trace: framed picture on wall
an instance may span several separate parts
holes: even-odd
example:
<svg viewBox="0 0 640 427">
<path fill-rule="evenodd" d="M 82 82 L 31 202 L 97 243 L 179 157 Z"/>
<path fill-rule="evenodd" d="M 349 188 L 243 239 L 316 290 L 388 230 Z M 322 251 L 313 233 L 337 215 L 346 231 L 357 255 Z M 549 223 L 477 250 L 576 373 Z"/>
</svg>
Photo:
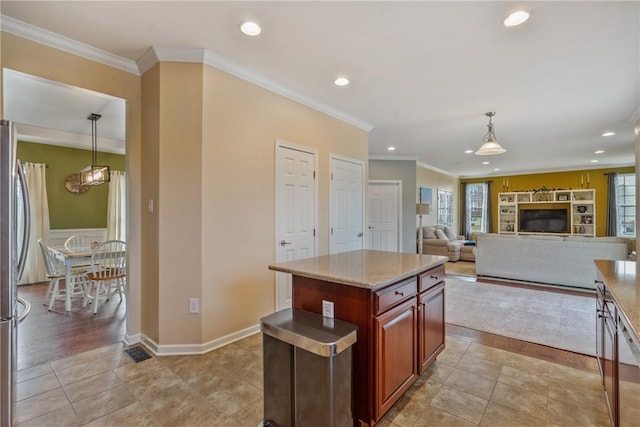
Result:
<svg viewBox="0 0 640 427">
<path fill-rule="evenodd" d="M 423 204 L 432 204 L 432 189 L 427 187 L 420 187 L 419 189 L 420 203 Z"/>
</svg>

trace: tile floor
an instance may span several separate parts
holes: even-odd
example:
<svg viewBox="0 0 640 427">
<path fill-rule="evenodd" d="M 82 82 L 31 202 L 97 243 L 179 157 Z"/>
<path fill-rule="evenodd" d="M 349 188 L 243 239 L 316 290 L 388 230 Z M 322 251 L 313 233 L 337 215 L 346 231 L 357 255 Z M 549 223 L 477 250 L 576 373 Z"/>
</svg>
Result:
<svg viewBox="0 0 640 427">
<path fill-rule="evenodd" d="M 218 426 L 256 427 L 262 418 L 262 379 L 261 334 L 255 335 L 202 356 L 155 357 L 134 365 L 123 352 L 121 343 L 47 363 L 18 372 L 16 423 L 20 426 Z M 461 426 L 524 427 L 529 426 L 608 426 L 608 417 L 598 374 L 579 370 L 475 343 L 460 337 L 447 336 L 447 347 L 435 363 L 396 404 L 378 425 L 382 427 Z"/>
</svg>

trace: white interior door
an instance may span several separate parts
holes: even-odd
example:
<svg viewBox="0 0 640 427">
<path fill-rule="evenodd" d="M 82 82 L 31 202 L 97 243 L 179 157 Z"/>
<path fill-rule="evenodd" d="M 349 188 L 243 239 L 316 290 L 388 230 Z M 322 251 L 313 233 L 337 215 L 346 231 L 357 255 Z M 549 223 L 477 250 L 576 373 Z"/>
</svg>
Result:
<svg viewBox="0 0 640 427">
<path fill-rule="evenodd" d="M 331 179 L 330 186 L 330 253 L 336 253 L 360 249 L 364 248 L 364 200 L 364 163 L 355 160 L 332 155 L 330 162 Z"/>
<path fill-rule="evenodd" d="M 368 240 L 370 249 L 397 252 L 401 246 L 400 220 L 401 200 L 401 182 L 375 182 L 371 181 L 368 187 L 369 213 L 369 233 Z"/>
<path fill-rule="evenodd" d="M 315 256 L 316 252 L 316 195 L 317 191 L 315 174 L 316 166 L 316 154 L 313 150 L 289 144 L 276 140 L 276 262 L 281 262 L 295 260 Z M 284 273 L 276 273 L 276 311 L 292 306 L 292 296 L 291 275 Z"/>
</svg>

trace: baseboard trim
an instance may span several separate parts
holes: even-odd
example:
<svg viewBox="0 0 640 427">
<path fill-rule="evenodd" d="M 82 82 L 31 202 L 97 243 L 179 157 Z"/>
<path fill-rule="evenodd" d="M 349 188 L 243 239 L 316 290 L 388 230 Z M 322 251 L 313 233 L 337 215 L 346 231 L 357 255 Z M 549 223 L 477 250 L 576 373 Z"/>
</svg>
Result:
<svg viewBox="0 0 640 427">
<path fill-rule="evenodd" d="M 162 345 L 157 343 L 146 335 L 142 334 L 139 341 L 146 346 L 156 356 L 196 355 L 201 355 L 248 337 L 260 332 L 260 324 L 255 325 L 233 333 L 210 341 L 202 344 L 172 344 Z"/>
<path fill-rule="evenodd" d="M 123 340 L 124 344 L 128 346 L 131 345 L 136 344 L 141 342 L 141 334 L 139 333 L 137 334 L 130 335 L 126 334 L 124 335 Z"/>
</svg>

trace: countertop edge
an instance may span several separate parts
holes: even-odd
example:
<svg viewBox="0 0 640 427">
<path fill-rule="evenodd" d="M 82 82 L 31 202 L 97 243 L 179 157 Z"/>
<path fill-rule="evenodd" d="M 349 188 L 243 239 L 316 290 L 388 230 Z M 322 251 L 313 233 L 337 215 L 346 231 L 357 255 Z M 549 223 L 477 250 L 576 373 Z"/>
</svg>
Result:
<svg viewBox="0 0 640 427">
<path fill-rule="evenodd" d="M 330 281 L 334 283 L 373 290 L 374 291 L 387 286 L 398 282 L 409 277 L 414 276 L 422 272 L 446 263 L 446 257 L 441 257 L 442 259 L 435 260 L 417 268 L 409 270 L 391 278 L 373 283 L 351 280 L 341 277 L 321 274 L 307 271 L 303 271 L 293 268 L 288 268 L 273 264 L 268 266 L 270 270 L 287 273 L 299 276 L 326 281 Z"/>
</svg>

